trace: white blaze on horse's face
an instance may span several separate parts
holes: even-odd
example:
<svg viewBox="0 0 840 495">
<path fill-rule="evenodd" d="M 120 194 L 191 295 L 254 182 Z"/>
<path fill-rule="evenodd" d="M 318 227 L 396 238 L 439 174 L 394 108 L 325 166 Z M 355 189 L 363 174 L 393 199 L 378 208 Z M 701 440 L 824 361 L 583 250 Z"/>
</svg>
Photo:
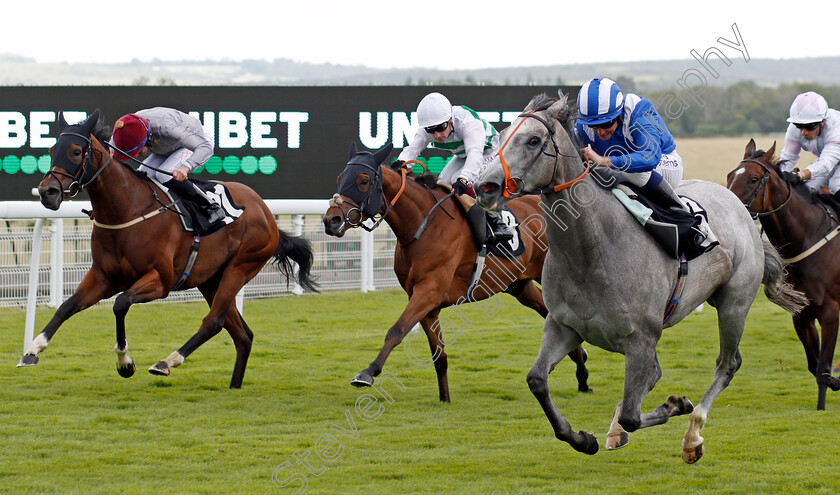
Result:
<svg viewBox="0 0 840 495">
<path fill-rule="evenodd" d="M 740 175 L 744 174 L 746 172 L 745 168 L 741 167 L 734 171 L 733 174 L 732 179 L 728 187 L 730 191 L 737 181 Z"/>
</svg>

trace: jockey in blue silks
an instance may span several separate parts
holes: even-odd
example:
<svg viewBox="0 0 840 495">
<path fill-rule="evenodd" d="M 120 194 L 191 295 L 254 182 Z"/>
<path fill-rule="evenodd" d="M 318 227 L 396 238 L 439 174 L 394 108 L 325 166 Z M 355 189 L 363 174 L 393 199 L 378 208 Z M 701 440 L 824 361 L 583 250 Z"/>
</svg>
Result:
<svg viewBox="0 0 840 495">
<path fill-rule="evenodd" d="M 674 140 L 663 120 L 650 101 L 635 94 L 623 94 L 615 82 L 606 78 L 597 78 L 584 83 L 578 95 L 578 114 L 575 128 L 576 136 L 583 149 L 584 159 L 600 167 L 607 167 L 619 182 L 629 182 L 640 188 L 645 196 L 663 207 L 685 207 L 674 191 L 684 175 L 682 159 L 677 153 Z"/>
</svg>

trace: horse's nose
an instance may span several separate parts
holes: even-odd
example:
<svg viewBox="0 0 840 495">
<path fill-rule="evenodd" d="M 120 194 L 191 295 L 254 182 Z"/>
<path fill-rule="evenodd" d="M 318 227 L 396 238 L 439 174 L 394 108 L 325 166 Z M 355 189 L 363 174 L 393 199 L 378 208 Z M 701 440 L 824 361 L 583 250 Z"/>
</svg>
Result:
<svg viewBox="0 0 840 495">
<path fill-rule="evenodd" d="M 486 182 L 481 184 L 480 188 L 483 193 L 487 195 L 494 195 L 498 194 L 501 186 L 498 184 L 491 182 Z"/>
<path fill-rule="evenodd" d="M 51 210 L 58 210 L 62 197 L 62 193 L 60 189 L 51 185 L 49 186 L 43 186 L 39 187 L 39 194 L 42 205 Z"/>
<path fill-rule="evenodd" d="M 344 233 L 340 230 L 343 223 L 340 216 L 335 214 L 325 214 L 322 220 L 324 224 L 326 234 L 341 237 Z"/>
</svg>

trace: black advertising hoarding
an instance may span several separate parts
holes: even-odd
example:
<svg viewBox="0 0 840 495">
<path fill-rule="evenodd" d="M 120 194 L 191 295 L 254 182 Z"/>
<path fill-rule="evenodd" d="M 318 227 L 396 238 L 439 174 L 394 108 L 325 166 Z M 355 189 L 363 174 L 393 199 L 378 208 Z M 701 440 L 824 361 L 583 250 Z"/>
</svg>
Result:
<svg viewBox="0 0 840 495">
<path fill-rule="evenodd" d="M 68 122 L 74 123 L 99 107 L 109 125 L 124 114 L 155 106 L 168 106 L 193 114 L 213 131 L 216 145 L 214 158 L 192 176 L 201 179 L 243 182 L 253 188 L 265 199 L 325 199 L 336 191 L 336 177 L 346 162 L 351 141 L 362 148 L 376 149 L 391 141 L 395 147 L 392 158 L 410 141 L 416 128 L 416 105 L 430 91 L 441 91 L 453 104 L 471 107 L 500 130 L 518 115 L 532 97 L 543 92 L 555 97 L 558 87 L 516 86 L 468 86 L 260 87 L 88 87 L 0 87 L 0 200 L 32 200 L 31 189 L 36 187 L 50 163 L 48 151 L 58 133 L 57 113 L 64 110 Z M 442 154 L 428 149 L 424 154 L 433 173 L 439 171 L 444 162 Z M 576 96 L 577 87 L 562 87 L 563 91 Z"/>
</svg>

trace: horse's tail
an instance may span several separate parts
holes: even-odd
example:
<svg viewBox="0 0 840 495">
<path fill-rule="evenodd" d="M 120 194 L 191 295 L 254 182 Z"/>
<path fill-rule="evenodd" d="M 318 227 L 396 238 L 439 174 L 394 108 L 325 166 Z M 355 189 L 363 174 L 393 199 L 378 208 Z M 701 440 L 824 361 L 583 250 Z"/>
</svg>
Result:
<svg viewBox="0 0 840 495">
<path fill-rule="evenodd" d="M 314 277 L 310 272 L 314 259 L 313 249 L 310 243 L 305 239 L 287 234 L 280 228 L 278 245 L 273 256 L 275 262 L 280 270 L 283 272 L 287 279 L 292 279 L 294 276 L 294 268 L 291 261 L 296 262 L 299 268 L 297 282 L 305 290 L 313 292 L 318 292 Z"/>
<path fill-rule="evenodd" d="M 794 286 L 786 281 L 786 273 L 783 262 L 775 247 L 763 240 L 764 256 L 765 261 L 763 278 L 764 290 L 768 299 L 792 314 L 796 314 L 810 303 L 804 293 L 795 289 Z"/>
</svg>

